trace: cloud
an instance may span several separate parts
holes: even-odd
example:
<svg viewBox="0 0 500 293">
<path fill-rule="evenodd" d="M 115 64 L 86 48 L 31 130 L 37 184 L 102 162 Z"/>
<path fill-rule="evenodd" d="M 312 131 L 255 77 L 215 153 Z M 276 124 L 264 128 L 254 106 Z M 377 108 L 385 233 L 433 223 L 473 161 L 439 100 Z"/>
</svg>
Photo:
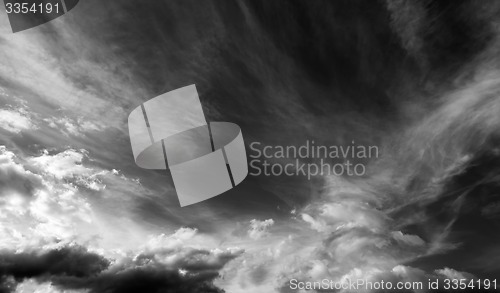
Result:
<svg viewBox="0 0 500 293">
<path fill-rule="evenodd" d="M 68 246 L 59 249 L 51 250 L 44 252 L 37 251 L 17 253 L 2 253 L 1 256 L 2 261 L 0 267 L 0 271 L 5 275 L 12 276 L 16 279 L 21 279 L 38 277 L 42 278 L 46 276 L 59 275 L 65 275 L 69 277 L 76 277 L 83 278 L 91 276 L 101 272 L 108 267 L 110 263 L 103 257 L 93 253 L 88 252 L 86 248 L 79 246 Z"/>
<path fill-rule="evenodd" d="M 117 79 L 106 67 L 94 62 L 83 61 L 76 62 L 82 58 L 76 58 L 72 61 L 73 54 L 83 54 L 82 46 L 79 34 L 71 33 L 65 29 L 66 25 L 62 26 L 51 27 L 50 31 L 46 34 L 39 31 L 32 31 L 22 35 L 14 35 L 10 33 L 8 25 L 0 27 L 2 46 L 7 58 L 0 63 L 0 75 L 17 90 L 24 89 L 23 98 L 39 110 L 43 109 L 43 114 L 51 113 L 55 109 L 62 109 L 68 115 L 83 115 L 97 121 L 105 116 L 109 126 L 121 127 L 118 116 L 123 117 L 124 113 L 121 108 L 103 98 L 103 91 L 98 91 L 97 87 L 102 87 L 102 84 L 111 84 L 110 79 Z M 68 50 L 63 50 L 54 55 L 54 43 L 49 40 L 52 33 L 57 34 L 60 40 L 66 43 Z M 86 77 L 87 82 L 83 79 L 76 81 L 67 73 L 72 70 L 83 72 L 93 72 Z M 106 91 L 105 97 L 113 99 L 113 95 Z M 99 75 L 98 81 L 93 79 Z M 120 82 L 116 81 L 113 87 Z M 56 24 L 62 20 L 56 20 Z M 122 87 L 127 83 L 121 83 Z M 119 89 L 116 93 L 123 91 Z"/>
<path fill-rule="evenodd" d="M 55 242 L 59 246 L 75 241 L 96 245 L 116 247 L 116 235 L 124 236 L 121 231 L 129 231 L 127 237 L 134 235 L 126 244 L 134 245 L 138 231 L 131 231 L 132 227 L 137 229 L 137 225 L 117 220 L 109 215 L 114 215 L 118 218 L 132 210 L 133 206 L 125 204 L 138 196 L 135 192 L 146 193 L 138 181 L 127 177 L 116 170 L 107 170 L 92 165 L 87 151 L 70 149 L 58 152 L 45 150 L 39 156 L 19 156 L 2 145 L 0 151 L 0 204 L 2 211 L 0 218 L 0 234 L 2 238 L 1 248 L 9 248 L 21 251 L 32 246 L 52 246 Z M 121 208 L 112 212 L 99 208 L 112 206 Z M 114 197 L 108 195 L 118 192 Z"/>
<path fill-rule="evenodd" d="M 416 246 L 418 246 L 425 245 L 425 241 L 420 238 L 420 237 L 416 235 L 412 235 L 404 234 L 400 231 L 394 231 L 390 234 L 392 234 L 393 238 L 400 242 L 411 245 Z"/>
<path fill-rule="evenodd" d="M 83 166 L 82 161 L 86 155 L 85 151 L 78 151 L 70 149 L 53 155 L 50 155 L 48 151 L 44 151 L 44 153 L 40 156 L 32 158 L 31 161 L 35 166 L 39 167 L 42 171 L 54 176 L 58 179 L 69 178 L 74 178 L 79 176 L 83 176 L 90 175 L 92 170 Z"/>
<path fill-rule="evenodd" d="M 38 282 L 33 279 L 27 279 L 14 286 L 15 286 L 15 292 L 13 293 L 88 293 L 88 290 L 75 290 L 61 289 L 53 285 L 49 282 Z M 10 292 L 14 290 L 14 289 L 8 289 L 10 290 L 5 292 Z"/>
<path fill-rule="evenodd" d="M 43 177 L 26 169 L 14 153 L 10 151 L 4 146 L 0 146 L 0 182 L 5 183 L 0 191 L 0 198 L 5 199 L 10 196 L 14 196 L 31 197 L 36 189 L 42 187 L 43 183 Z"/>
<path fill-rule="evenodd" d="M 101 272 L 83 278 L 49 270 L 18 283 L 18 289 L 40 286 L 40 290 L 84 290 L 94 292 L 112 292 L 170 290 L 177 292 L 219 291 L 212 283 L 222 284 L 230 292 L 274 292 L 289 278 L 375 278 L 414 279 L 439 274 L 458 275 L 448 268 L 441 271 L 408 263 L 428 257 L 435 259 L 460 247 L 460 235 L 472 233 L 463 225 L 465 209 L 478 210 L 468 194 L 458 195 L 456 191 L 477 186 L 491 194 L 498 194 L 480 179 L 472 182 L 456 176 L 467 170 L 473 155 L 494 145 L 499 123 L 497 74 L 475 76 L 472 85 L 466 82 L 476 71 L 473 65 L 459 79 L 453 79 L 459 72 L 448 68 L 464 66 L 491 40 L 488 21 L 489 9 L 476 14 L 479 5 L 426 5 L 422 2 L 388 1 L 389 12 L 378 1 L 361 7 L 326 1 L 311 6 L 301 3 L 239 2 L 221 9 L 217 4 L 155 2 L 138 7 L 128 0 L 105 5 L 96 0 L 82 2 L 79 9 L 42 27 L 13 36 L 2 26 L 0 74 L 4 83 L 21 93 L 31 112 L 9 108 L 0 123 L 6 131 L 19 134 L 39 126 L 42 133 L 8 142 L 26 151 L 13 153 L 5 149 L 0 156 L 1 205 L 0 226 L 1 246 L 36 259 L 53 251 L 64 250 L 73 240 L 90 248 L 81 254 L 99 254 L 111 264 Z M 185 84 L 186 80 L 199 84 L 208 119 L 221 118 L 245 125 L 246 136 L 271 144 L 295 143 L 307 136 L 328 143 L 357 142 L 383 144 L 382 160 L 369 165 L 367 176 L 358 180 L 324 178 L 309 182 L 276 178 L 253 178 L 250 185 L 264 188 L 221 197 L 186 212 L 171 206 L 175 192 L 160 172 L 112 169 L 133 166 L 125 127 L 126 113 L 148 97 Z M 488 203 L 482 214 L 491 220 L 497 207 L 483 196 L 477 197 Z M 245 220 L 241 234 L 226 236 L 241 215 Z M 17 281 L 12 276 L 4 276 L 3 287 L 12 287 Z M 294 216 L 278 214 L 293 206 Z M 279 200 L 278 213 L 269 199 L 275 197 Z M 347 11 L 344 17 L 330 17 L 338 11 Z M 229 243 L 246 249 L 222 248 Z M 144 181 L 157 188 L 152 191 L 142 185 Z M 401 49 L 393 37 L 398 35 L 403 44 Z M 38 255 L 25 251 L 36 246 Z M 130 17 L 129 7 L 134 7 L 134 17 Z M 142 180 L 128 176 L 139 173 Z M 495 176 L 483 176 L 493 183 Z M 490 257 L 491 267 L 499 267 Z M 275 24 L 278 9 L 280 25 Z M 433 78 L 437 72 L 446 78 Z M 392 18 L 391 32 L 387 19 Z M 177 228 L 187 225 L 200 228 Z M 216 278 L 222 272 L 224 280 Z"/>
<path fill-rule="evenodd" d="M 14 287 L 18 290 L 34 284 L 42 284 L 49 288 L 53 286 L 60 290 L 83 290 L 96 293 L 105 292 L 115 293 L 132 292 L 161 292 L 165 291 L 193 293 L 224 292 L 213 284 L 214 280 L 219 277 L 219 272 L 226 264 L 244 253 L 239 249 L 214 249 L 194 248 L 198 245 L 191 245 L 191 241 L 200 236 L 195 229 L 183 228 L 170 235 L 162 235 L 156 237 L 172 244 L 164 247 L 157 245 L 159 241 L 153 241 L 146 245 L 139 251 L 129 251 L 121 257 L 109 259 L 97 253 L 90 251 L 82 246 L 71 244 L 54 249 L 39 250 L 34 248 L 30 251 L 16 253 L 4 250 L 0 254 L 0 262 L 1 286 L 9 289 L 5 292 L 14 292 Z"/>
<path fill-rule="evenodd" d="M 39 156 L 31 158 L 28 163 L 38 168 L 42 173 L 53 176 L 59 180 L 70 180 L 74 183 L 87 188 L 95 190 L 100 190 L 106 187 L 99 178 L 109 173 L 117 174 L 116 170 L 109 171 L 105 170 L 98 170 L 95 168 L 84 167 L 83 160 L 88 158 L 88 152 L 84 150 L 79 150 L 69 149 L 62 152 L 51 154 L 46 150 Z"/>
<path fill-rule="evenodd" d="M 304 214 L 301 214 L 302 220 L 303 220 L 309 224 L 310 224 L 312 229 L 313 229 L 320 232 L 326 230 L 326 226 L 325 224 L 314 219 L 313 217 L 306 213 L 302 213 Z"/>
<path fill-rule="evenodd" d="M 464 279 L 468 280 L 476 278 L 471 274 L 466 272 L 460 272 L 453 269 L 447 268 L 443 268 L 445 269 L 440 269 L 435 271 L 436 273 L 445 277 L 445 278 L 452 279 Z"/>
<path fill-rule="evenodd" d="M 79 137 L 83 135 L 88 132 L 102 131 L 105 127 L 99 123 L 94 122 L 81 118 L 75 119 L 68 117 L 62 117 L 58 118 L 54 117 L 50 117 L 43 120 L 48 123 L 48 126 L 54 129 L 61 131 L 66 135 L 78 136 Z"/>
<path fill-rule="evenodd" d="M 126 239 L 131 243 L 144 242 L 144 238 L 136 234 L 147 232 L 126 221 L 115 222 L 108 231 L 109 223 L 103 222 L 103 217 L 113 214 L 106 209 L 102 215 L 93 205 L 89 195 L 104 197 L 97 202 L 104 203 L 109 200 L 115 201 L 118 195 L 121 202 L 126 201 L 123 194 L 108 195 L 116 186 L 125 187 L 130 191 L 141 191 L 139 182 L 128 178 L 116 170 L 106 170 L 90 165 L 91 160 L 87 151 L 69 149 L 61 152 L 45 151 L 38 156 L 22 157 L 16 155 L 5 147 L 0 147 L 0 178 L 2 185 L 2 220 L 0 224 L 0 235 L 2 239 L 0 254 L 0 287 L 3 292 L 88 292 L 154 292 L 168 290 L 175 292 L 223 292 L 212 283 L 219 276 L 219 272 L 227 263 L 241 255 L 243 251 L 237 248 L 219 248 L 219 241 L 192 228 L 181 228 L 171 234 L 152 235 L 142 247 L 131 245 L 114 246 L 115 250 L 101 243 L 109 243 L 114 237 L 119 243 Z M 117 230 L 126 228 L 135 238 L 123 235 L 116 237 Z M 18 201 L 14 195 L 23 199 Z M 88 247 L 94 247 L 91 252 Z"/>
<path fill-rule="evenodd" d="M 492 218 L 496 218 L 500 216 L 500 202 L 495 202 L 486 206 L 481 210 L 481 214 L 482 214 L 487 217 Z"/>
<path fill-rule="evenodd" d="M 237 293 L 243 293 L 251 291 L 264 292 L 274 292 L 280 287 L 285 276 L 284 271 L 289 267 L 296 267 L 300 265 L 297 262 L 303 261 L 302 257 L 309 255 L 310 251 L 303 252 L 309 248 L 302 246 L 302 241 L 291 235 L 285 236 L 274 235 L 271 237 L 265 238 L 260 246 L 256 241 L 251 241 L 252 245 L 247 246 L 244 254 L 226 265 L 221 271 L 222 278 L 215 281 L 215 284 L 223 288 L 228 292 Z"/>
<path fill-rule="evenodd" d="M 247 233 L 248 233 L 249 237 L 255 240 L 257 240 L 267 236 L 269 233 L 268 231 L 270 227 L 274 225 L 274 220 L 272 219 L 268 219 L 263 221 L 259 221 L 259 220 L 254 219 L 250 221 L 250 227 Z"/>
<path fill-rule="evenodd" d="M 327 278 L 339 281 L 346 279 L 387 280 L 408 280 L 427 282 L 428 278 L 439 278 L 450 277 L 453 270 L 447 271 L 446 269 L 434 271 L 403 265 L 426 256 L 449 252 L 457 247 L 448 242 L 448 236 L 463 204 L 463 197 L 447 193 L 449 198 L 444 202 L 438 200 L 446 198 L 444 192 L 451 179 L 463 173 L 447 168 L 446 173 L 447 179 L 442 181 L 430 180 L 434 184 L 440 185 L 430 202 L 440 202 L 440 206 L 446 205 L 447 214 L 430 209 L 425 201 L 417 201 L 413 204 L 401 203 L 404 209 L 400 211 L 394 207 L 400 203 L 396 200 L 389 200 L 390 196 L 379 192 L 377 184 L 367 185 L 356 180 L 350 181 L 335 178 L 326 189 L 322 197 L 297 212 L 308 229 L 312 230 L 319 237 L 301 244 L 311 249 L 295 256 L 298 261 L 292 262 L 288 259 L 281 259 L 281 265 L 287 269 L 281 269 L 282 290 L 286 293 L 287 280 L 294 278 L 300 280 L 319 280 Z M 440 221 L 430 225 L 425 221 L 438 218 L 435 213 L 440 213 Z M 467 162 L 455 165 L 462 170 Z M 297 226 L 303 235 L 306 233 L 301 226 Z M 464 273 L 467 279 L 472 277 L 471 273 Z M 378 180 L 388 180 L 380 176 Z M 407 229 L 408 225 L 414 229 Z M 278 273 L 275 277 L 280 278 Z"/>
<path fill-rule="evenodd" d="M 17 134 L 25 130 L 33 130 L 37 128 L 35 124 L 30 116 L 25 109 L 20 108 L 18 109 L 0 109 L 0 127 L 7 131 Z"/>
<path fill-rule="evenodd" d="M 104 270 L 110 265 L 110 261 L 99 255 L 88 251 L 86 248 L 76 245 L 71 245 L 56 249 L 48 250 L 40 250 L 37 248 L 30 251 L 20 252 L 15 252 L 4 250 L 0 251 L 0 289 L 7 293 L 12 292 L 26 292 L 51 293 L 56 292 L 77 293 L 84 293 L 81 291 L 66 291 L 60 290 L 51 284 L 54 277 L 61 276 L 68 278 L 88 278 L 97 274 Z"/>
</svg>

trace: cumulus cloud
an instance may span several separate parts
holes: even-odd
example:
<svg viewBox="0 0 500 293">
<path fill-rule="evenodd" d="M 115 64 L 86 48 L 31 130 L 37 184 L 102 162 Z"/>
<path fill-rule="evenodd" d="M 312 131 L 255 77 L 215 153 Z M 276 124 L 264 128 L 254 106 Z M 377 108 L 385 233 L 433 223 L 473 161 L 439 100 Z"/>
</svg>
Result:
<svg viewBox="0 0 500 293">
<path fill-rule="evenodd" d="M 97 292 L 157 292 L 161 291 L 184 292 L 223 292 L 212 283 L 219 275 L 219 271 L 229 262 L 242 254 L 243 250 L 236 248 L 220 248 L 217 240 L 192 228 L 181 228 L 171 234 L 151 235 L 141 247 L 132 247 L 125 245 L 114 250 L 97 245 L 95 241 L 104 241 L 107 237 L 112 239 L 116 229 L 128 223 L 117 224 L 109 230 L 104 230 L 107 224 L 102 221 L 102 217 L 92 205 L 89 194 L 106 196 L 105 183 L 112 188 L 116 185 L 139 191 L 140 183 L 126 177 L 117 170 L 106 170 L 90 165 L 89 153 L 83 150 L 45 151 L 37 156 L 19 156 L 5 147 L 0 147 L 0 169 L 2 213 L 0 224 L 1 245 L 0 250 L 0 291 L 5 292 L 63 292 L 70 293 Z M 128 224 L 127 229 L 135 227 Z"/>
<path fill-rule="evenodd" d="M 29 162 L 39 169 L 43 173 L 54 176 L 57 179 L 71 179 L 73 182 L 91 189 L 97 190 L 102 189 L 105 187 L 102 183 L 99 177 L 108 173 L 117 171 L 96 170 L 96 169 L 85 167 L 82 163 L 84 159 L 88 159 L 88 152 L 84 150 L 77 150 L 69 149 L 62 152 L 51 154 L 46 150 L 44 150 L 43 154 L 39 156 L 31 158 Z"/>
<path fill-rule="evenodd" d="M 21 249 L 34 243 L 51 239 L 70 239 L 78 234 L 76 227 L 89 225 L 92 221 L 92 217 L 89 204 L 84 197 L 78 196 L 78 187 L 67 182 L 62 182 L 61 178 L 49 176 L 28 159 L 19 157 L 4 147 L 0 151 L 2 162 L 0 166 L 0 177 L 3 187 L 3 195 L 0 199 L 3 203 L 3 218 L 0 225 L 4 240 L 1 246 L 7 248 L 17 247 Z M 72 169 L 70 165 L 65 167 Z"/>
<path fill-rule="evenodd" d="M 144 192 L 138 181 L 127 177 L 116 170 L 108 170 L 89 165 L 90 160 L 86 151 L 69 149 L 61 152 L 51 151 L 43 151 L 39 156 L 19 156 L 2 145 L 0 149 L 0 203 L 2 210 L 0 217 L 0 233 L 2 237 L 0 247 L 21 250 L 36 245 L 43 247 L 55 242 L 62 244 L 77 240 L 85 243 L 90 241 L 94 243 L 112 241 L 122 225 L 108 223 L 108 219 L 94 205 L 110 205 L 116 198 L 108 198 L 107 192 L 116 190 L 116 186 L 121 188 L 126 187 L 129 192 Z M 127 211 L 122 203 L 127 201 L 126 192 L 120 190 L 121 194 L 120 206 L 126 210 L 117 210 L 122 213 Z M 101 195 L 97 203 L 92 196 Z M 108 230 L 108 225 L 115 227 Z M 129 196 L 138 196 L 133 193 Z M 112 203 L 116 207 L 118 203 Z"/>
<path fill-rule="evenodd" d="M 269 219 L 262 221 L 255 219 L 254 219 L 250 221 L 250 227 L 248 231 L 248 233 L 249 237 L 255 240 L 260 239 L 268 235 L 269 233 L 268 231 L 270 227 L 274 225 L 274 221 L 273 219 Z"/>
<path fill-rule="evenodd" d="M 42 170 L 54 176 L 58 179 L 68 178 L 85 175 L 88 175 L 91 171 L 90 169 L 85 167 L 81 164 L 83 159 L 85 155 L 85 151 L 78 151 L 70 149 L 53 155 L 49 155 L 49 152 L 45 150 L 41 156 L 35 157 L 31 159 L 34 164 Z"/>
<path fill-rule="evenodd" d="M 0 128 L 13 133 L 19 133 L 25 130 L 33 130 L 37 128 L 35 124 L 33 123 L 32 119 L 26 110 L 21 108 L 17 109 L 0 109 Z"/>
</svg>

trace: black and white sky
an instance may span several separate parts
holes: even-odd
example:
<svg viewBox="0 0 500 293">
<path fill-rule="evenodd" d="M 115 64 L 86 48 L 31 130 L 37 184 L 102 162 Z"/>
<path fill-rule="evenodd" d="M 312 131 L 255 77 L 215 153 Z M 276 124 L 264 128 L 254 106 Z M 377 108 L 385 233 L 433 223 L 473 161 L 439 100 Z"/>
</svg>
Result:
<svg viewBox="0 0 500 293">
<path fill-rule="evenodd" d="M 0 293 L 202 292 L 291 292 L 289 280 L 354 279 L 406 281 L 452 278 L 494 278 L 500 276 L 500 39 L 500 1 L 392 0 L 382 1 L 272 0 L 154 0 L 83 0 L 69 13 L 43 25 L 13 34 L 3 8 L 0 12 Z M 381 155 L 366 162 L 366 176 L 317 176 L 310 180 L 302 176 L 249 176 L 234 189 L 201 203 L 181 208 L 169 172 L 140 169 L 134 162 L 126 122 L 131 110 L 157 95 L 195 83 L 208 121 L 229 121 L 240 125 L 247 147 L 252 141 L 267 145 L 300 145 L 310 139 L 321 145 L 377 145 Z"/>
</svg>

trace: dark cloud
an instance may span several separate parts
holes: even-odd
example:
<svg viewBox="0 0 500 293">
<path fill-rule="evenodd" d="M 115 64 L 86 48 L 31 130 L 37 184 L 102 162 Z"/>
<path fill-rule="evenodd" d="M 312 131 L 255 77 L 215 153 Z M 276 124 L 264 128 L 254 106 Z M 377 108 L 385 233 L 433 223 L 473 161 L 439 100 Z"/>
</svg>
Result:
<svg viewBox="0 0 500 293">
<path fill-rule="evenodd" d="M 0 279 L 0 293 L 10 293 L 14 291 L 16 287 L 16 281 L 11 277 L 5 276 L 1 276 Z"/>
<path fill-rule="evenodd" d="M 93 292 L 110 292 L 114 293 L 131 292 L 190 292 L 195 293 L 200 292 L 215 293 L 224 292 L 211 283 L 219 276 L 219 271 L 226 263 L 240 254 L 227 251 L 219 253 L 196 249 L 188 249 L 180 251 L 161 250 L 141 254 L 132 259 L 126 259 L 112 267 L 108 270 L 94 277 L 85 280 L 73 278 L 61 278 L 55 282 L 66 288 L 82 288 L 89 289 Z"/>
<path fill-rule="evenodd" d="M 4 147 L 0 147 L 0 184 L 2 187 L 0 190 L 0 196 L 4 196 L 11 192 L 21 195 L 28 198 L 32 197 L 34 192 L 39 188 L 43 186 L 41 177 L 25 169 L 22 162 L 19 162 L 18 158 Z"/>
<path fill-rule="evenodd" d="M 169 250 L 161 250 L 140 254 L 133 258 L 126 257 L 121 259 L 115 260 L 108 259 L 98 254 L 90 252 L 82 246 L 70 246 L 43 252 L 35 252 L 13 253 L 3 252 L 0 256 L 0 262 L 1 292 L 13 292 L 17 283 L 33 278 L 39 282 L 48 282 L 63 289 L 84 289 L 97 293 L 107 292 L 114 293 L 137 292 L 219 293 L 224 291 L 213 285 L 213 281 L 219 277 L 219 271 L 228 262 L 238 256 L 242 252 L 222 251 L 211 251 L 195 249 Z"/>
<path fill-rule="evenodd" d="M 64 278 L 54 281 L 62 287 L 67 288 L 89 289 L 93 293 L 107 292 L 114 293 L 129 293 L 147 292 L 158 293 L 163 292 L 196 293 L 220 293 L 224 291 L 212 284 L 212 281 L 219 276 L 217 272 L 207 272 L 184 276 L 180 274 L 178 270 L 168 269 L 160 265 L 146 265 L 148 266 L 125 269 L 112 273 L 104 273 L 95 278 L 87 279 Z"/>
<path fill-rule="evenodd" d="M 45 279 L 49 280 L 56 276 L 63 276 L 81 278 L 87 278 L 103 271 L 110 265 L 109 261 L 97 254 L 89 252 L 87 249 L 81 246 L 71 246 L 52 250 L 45 252 L 24 252 L 20 253 L 8 252 L 2 252 L 0 255 L 0 273 L 4 281 L 4 286 L 9 283 L 9 277 L 13 278 L 17 281 L 21 281 L 25 279 L 34 278 L 43 280 Z"/>
</svg>

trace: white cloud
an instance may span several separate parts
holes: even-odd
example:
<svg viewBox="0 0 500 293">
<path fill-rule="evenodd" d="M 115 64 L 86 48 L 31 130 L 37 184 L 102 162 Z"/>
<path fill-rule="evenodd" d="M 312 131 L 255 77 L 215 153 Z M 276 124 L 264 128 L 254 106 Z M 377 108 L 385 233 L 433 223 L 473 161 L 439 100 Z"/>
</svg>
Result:
<svg viewBox="0 0 500 293">
<path fill-rule="evenodd" d="M 55 243 L 63 244 L 75 241 L 80 241 L 88 243 L 113 243 L 116 248 L 118 234 L 122 237 L 140 237 L 141 233 L 137 233 L 137 225 L 123 219 L 119 221 L 112 218 L 113 223 L 107 223 L 111 213 L 100 210 L 94 205 L 109 199 L 100 197 L 98 202 L 88 196 L 94 193 L 104 197 L 106 184 L 120 186 L 124 185 L 130 192 L 141 191 L 139 182 L 126 177 L 116 170 L 106 170 L 86 165 L 88 153 L 83 150 L 69 150 L 50 154 L 46 151 L 39 156 L 22 158 L 10 151 L 5 146 L 0 146 L 0 206 L 2 210 L 0 217 L 0 235 L 2 239 L 0 247 L 22 251 L 30 247 L 41 247 Z M 119 190 L 120 202 L 112 204 L 115 208 L 121 206 L 121 201 L 126 201 L 123 191 Z M 126 242 L 121 241 L 124 246 L 134 242 L 130 239 Z M 121 230 L 130 232 L 126 235 L 119 234 Z M 114 197 L 108 200 L 118 200 Z M 122 213 L 127 212 L 118 210 Z"/>
<path fill-rule="evenodd" d="M 257 240 L 267 236 L 269 233 L 268 231 L 270 227 L 274 225 L 274 220 L 272 219 L 268 219 L 263 221 L 259 221 L 259 220 L 254 219 L 250 221 L 250 227 L 248 231 L 248 233 L 249 237 L 255 240 Z"/>
<path fill-rule="evenodd" d="M 32 130 L 37 128 L 32 121 L 29 115 L 25 110 L 20 108 L 21 109 L 0 109 L 0 128 L 4 128 L 3 129 L 13 133 L 19 133 L 25 130 Z"/>
<path fill-rule="evenodd" d="M 419 237 L 415 235 L 404 234 L 400 231 L 395 231 L 391 233 L 394 239 L 403 243 L 416 246 L 420 246 L 425 244 L 425 241 L 423 240 Z"/>
<path fill-rule="evenodd" d="M 65 151 L 58 153 L 54 155 L 50 155 L 48 151 L 44 151 L 44 153 L 40 156 L 32 158 L 31 162 L 42 170 L 56 177 L 57 179 L 70 178 L 89 175 L 92 171 L 91 169 L 87 168 L 82 165 L 82 161 L 86 155 L 86 151 L 78 151 L 70 149 Z"/>
<path fill-rule="evenodd" d="M 205 241 L 209 239 L 203 239 L 203 236 L 200 236 L 197 229 L 184 227 L 178 229 L 172 234 L 161 234 L 152 236 L 151 235 L 146 244 L 146 250 L 169 249 L 176 249 L 190 243 L 191 246 L 200 245 L 200 242 L 205 242 L 204 245 L 205 246 L 211 245 Z"/>
<path fill-rule="evenodd" d="M 315 219 L 311 216 L 309 214 L 303 213 L 302 215 L 301 213 L 302 220 L 303 220 L 309 224 L 310 224 L 311 228 L 319 232 L 324 232 L 326 229 L 326 224 L 323 222 L 319 221 Z"/>
<path fill-rule="evenodd" d="M 56 177 L 57 179 L 72 178 L 80 176 L 86 176 L 92 174 L 92 169 L 84 167 L 82 164 L 83 159 L 86 157 L 87 153 L 83 150 L 78 151 L 71 149 L 52 155 L 50 155 L 48 151 L 44 151 L 41 156 L 31 158 L 31 162 L 45 172 L 50 174 Z"/>
<path fill-rule="evenodd" d="M 228 292 L 236 293 L 257 292 L 275 292 L 280 286 L 283 280 L 284 270 L 288 268 L 294 268 L 299 265 L 294 262 L 303 256 L 308 255 L 311 251 L 303 253 L 304 248 L 296 242 L 293 236 L 289 235 L 285 237 L 279 237 L 266 239 L 265 244 L 259 245 L 254 242 L 245 249 L 245 253 L 227 265 L 221 272 L 222 278 L 215 281 L 215 284 Z"/>
<path fill-rule="evenodd" d="M 128 115 L 119 104 L 124 104 L 144 95 L 143 88 L 135 85 L 126 69 L 122 66 L 120 58 L 104 48 L 97 55 L 105 54 L 107 62 L 103 63 L 95 60 L 94 40 L 91 36 L 75 32 L 71 22 L 67 22 L 63 25 L 59 19 L 51 22 L 53 33 L 57 33 L 59 42 L 64 42 L 66 50 L 61 51 L 54 48 L 54 43 L 47 40 L 45 33 L 39 30 L 28 30 L 20 34 L 11 34 L 8 22 L 0 24 L 0 47 L 4 57 L 0 61 L 0 75 L 17 89 L 28 88 L 31 92 L 23 98 L 38 105 L 41 100 L 60 109 L 69 115 L 82 115 L 94 121 L 105 121 L 106 126 L 115 127 L 125 130 L 122 119 Z M 70 121 L 79 128 L 93 128 L 85 123 Z M 121 68 L 119 75 L 113 68 Z"/>
<path fill-rule="evenodd" d="M 467 279 L 467 280 L 476 278 L 471 274 L 466 272 L 464 272 L 456 271 L 456 270 L 449 268 L 445 267 L 447 268 L 440 269 L 435 271 L 435 273 L 449 279 Z"/>
<path fill-rule="evenodd" d="M 65 135 L 82 136 L 87 132 L 100 131 L 104 129 L 105 127 L 99 123 L 89 121 L 83 118 L 74 119 L 69 117 L 62 117 L 58 118 L 54 117 L 44 119 L 45 122 L 47 122 L 49 127 L 62 131 Z"/>
<path fill-rule="evenodd" d="M 74 179 L 75 184 L 94 190 L 100 190 L 106 188 L 99 177 L 113 172 L 114 171 L 98 170 L 84 166 L 83 161 L 88 158 L 88 153 L 84 150 L 79 150 L 70 149 L 54 154 L 50 154 L 45 150 L 41 156 L 30 158 L 29 162 L 40 169 L 40 172 L 53 176 L 57 179 Z"/>
<path fill-rule="evenodd" d="M 18 157 L 4 147 L 0 147 L 0 181 L 7 193 L 0 195 L 3 216 L 0 223 L 3 236 L 2 247 L 11 249 L 15 248 L 21 250 L 37 241 L 44 242 L 49 239 L 69 240 L 76 236 L 80 230 L 75 228 L 82 223 L 87 224 L 91 222 L 90 206 L 83 197 L 78 197 L 78 189 L 70 184 L 65 183 L 46 176 L 43 172 L 31 165 L 28 161 Z"/>
<path fill-rule="evenodd" d="M 90 290 L 75 290 L 61 289 L 53 285 L 49 282 L 38 282 L 32 279 L 28 279 L 18 284 L 14 292 L 15 293 L 86 293 Z"/>
<path fill-rule="evenodd" d="M 408 266 L 400 265 L 398 265 L 393 268 L 392 268 L 391 272 L 396 276 L 405 280 L 410 280 L 414 281 L 416 280 L 423 279 L 426 277 L 426 273 L 422 270 Z"/>
</svg>

